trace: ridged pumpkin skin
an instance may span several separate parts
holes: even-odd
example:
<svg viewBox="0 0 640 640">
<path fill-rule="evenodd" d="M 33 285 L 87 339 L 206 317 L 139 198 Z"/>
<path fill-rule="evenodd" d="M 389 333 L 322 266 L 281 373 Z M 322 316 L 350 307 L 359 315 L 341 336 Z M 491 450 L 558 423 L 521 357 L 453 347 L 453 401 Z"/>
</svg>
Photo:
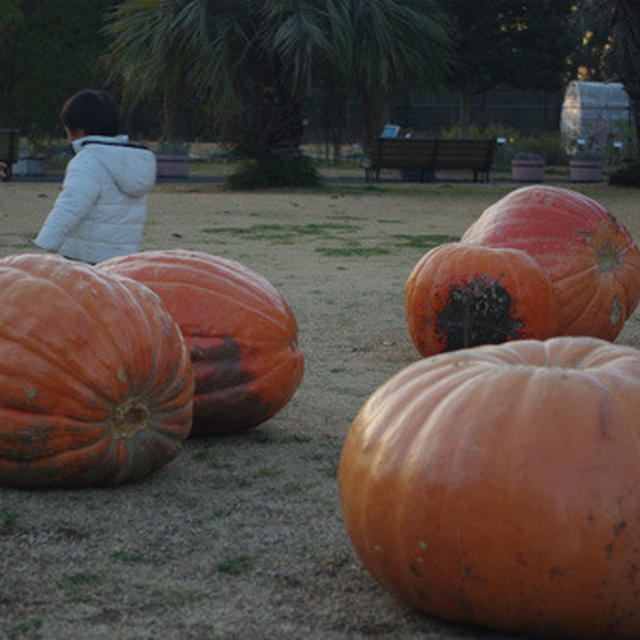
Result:
<svg viewBox="0 0 640 640">
<path fill-rule="evenodd" d="M 640 558 L 640 351 L 590 337 L 559 337 L 544 341 L 516 341 L 441 354 L 414 363 L 383 384 L 364 404 L 347 434 L 339 465 L 338 482 L 345 525 L 365 566 L 384 587 L 419 609 L 451 621 L 540 636 L 623 638 L 640 638 L 639 576 Z"/>
<path fill-rule="evenodd" d="M 640 253 L 628 231 L 602 205 L 578 192 L 553 186 L 535 185 L 515 190 L 488 208 L 462 237 L 462 241 L 496 247 L 510 247 L 524 250 L 536 260 L 556 289 L 559 303 L 558 335 L 586 335 L 612 340 L 617 336 L 640 300 Z"/>
<path fill-rule="evenodd" d="M 117 273 L 140 281 L 158 294 L 181 328 L 190 353 L 196 382 L 192 436 L 205 436 L 238 432 L 256 426 L 271 417 L 291 399 L 303 376 L 304 360 L 298 346 L 298 328 L 294 314 L 279 292 L 261 275 L 238 262 L 201 252 L 178 250 L 160 250 L 142 252 L 103 262 L 98 266 L 108 273 Z"/>
<path fill-rule="evenodd" d="M 534 260 L 522 251 L 510 249 L 498 249 L 454 242 L 441 245 L 427 252 L 414 267 L 405 285 L 405 308 L 409 332 L 416 348 L 422 356 L 485 344 L 493 344 L 518 339 L 545 339 L 554 335 L 558 307 L 554 289 Z"/>
<path fill-rule="evenodd" d="M 193 379 L 189 358 L 181 333 L 157 296 L 137 282 L 111 277 L 92 268 L 56 256 L 27 254 L 0 259 L 0 390 L 0 484 L 18 487 L 45 487 L 111 485 L 138 480 L 175 458 L 191 428 Z"/>
</svg>

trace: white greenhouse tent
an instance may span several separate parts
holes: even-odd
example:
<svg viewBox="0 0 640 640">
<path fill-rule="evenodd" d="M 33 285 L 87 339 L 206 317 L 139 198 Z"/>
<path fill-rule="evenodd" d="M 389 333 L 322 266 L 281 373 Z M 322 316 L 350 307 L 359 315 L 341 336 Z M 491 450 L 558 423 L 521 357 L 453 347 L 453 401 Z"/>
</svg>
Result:
<svg viewBox="0 0 640 640">
<path fill-rule="evenodd" d="M 611 82 L 571 81 L 566 88 L 562 108 L 560 128 L 565 147 L 571 152 L 581 147 L 586 149 L 603 150 L 609 147 L 621 145 L 630 125 L 631 109 L 629 97 L 621 83 Z"/>
</svg>

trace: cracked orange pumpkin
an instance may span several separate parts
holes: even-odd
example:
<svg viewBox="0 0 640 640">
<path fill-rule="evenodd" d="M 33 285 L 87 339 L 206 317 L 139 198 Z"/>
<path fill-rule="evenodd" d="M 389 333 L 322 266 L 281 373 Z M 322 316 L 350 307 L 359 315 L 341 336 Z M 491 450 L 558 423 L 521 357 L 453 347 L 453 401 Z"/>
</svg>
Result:
<svg viewBox="0 0 640 640">
<path fill-rule="evenodd" d="M 458 623 L 480 625 L 513 633 L 570 638 L 640 638 L 639 576 L 640 560 L 640 350 L 589 337 L 558 337 L 545 341 L 523 340 L 445 353 L 417 361 L 387 381 L 363 405 L 347 434 L 339 464 L 338 481 L 344 522 L 360 558 L 373 577 L 388 590 L 424 612 Z"/>
<path fill-rule="evenodd" d="M 598 202 L 576 191 L 547 185 L 534 185 L 515 190 L 485 210 L 463 235 L 462 242 L 487 246 L 515 248 L 523 250 L 536 260 L 556 290 L 559 304 L 558 335 L 587 335 L 612 340 L 617 336 L 640 300 L 640 252 L 626 228 Z"/>
<path fill-rule="evenodd" d="M 7 486 L 30 487 L 84 486 L 97 484 L 114 485 L 139 479 L 175 458 L 191 428 L 193 379 L 189 356 L 179 329 L 156 295 L 138 283 L 104 274 L 90 267 L 55 256 L 27 254 L 0 259 L 0 451 L 0 483 Z"/>
<path fill-rule="evenodd" d="M 405 308 L 409 332 L 415 346 L 422 356 L 430 356 L 440 352 L 486 344 L 526 338 L 545 339 L 554 335 L 558 309 L 554 289 L 533 259 L 522 250 L 495 248 L 453 242 L 438 246 L 426 253 L 414 267 L 405 285 Z"/>
<path fill-rule="evenodd" d="M 158 294 L 181 328 L 190 353 L 196 382 L 192 436 L 203 436 L 237 432 L 256 426 L 271 417 L 290 400 L 302 379 L 304 360 L 298 345 L 298 328 L 295 316 L 283 297 L 263 276 L 238 262 L 202 252 L 179 250 L 159 250 L 142 252 L 100 263 L 99 268 L 109 273 L 116 273 L 140 281 Z"/>
</svg>

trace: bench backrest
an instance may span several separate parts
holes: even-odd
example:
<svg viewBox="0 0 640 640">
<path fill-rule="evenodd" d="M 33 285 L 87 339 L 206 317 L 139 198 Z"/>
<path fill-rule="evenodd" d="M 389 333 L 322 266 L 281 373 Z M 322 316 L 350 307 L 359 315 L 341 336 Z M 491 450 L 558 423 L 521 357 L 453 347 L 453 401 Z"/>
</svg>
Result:
<svg viewBox="0 0 640 640">
<path fill-rule="evenodd" d="M 397 168 L 405 168 L 428 167 L 432 164 L 436 147 L 435 139 L 393 138 L 379 138 L 376 142 L 373 164 L 382 166 L 391 165 Z"/>
<path fill-rule="evenodd" d="M 496 142 L 492 139 L 430 138 L 378 138 L 374 147 L 374 152 L 372 160 L 372 167 L 414 168 L 451 169 L 461 168 L 488 171 L 494 160 L 496 149 Z"/>
<path fill-rule="evenodd" d="M 19 138 L 19 134 L 18 130 L 0 128 L 0 161 L 3 161 L 9 164 L 14 164 L 18 161 Z"/>
<path fill-rule="evenodd" d="M 484 170 L 490 169 L 494 159 L 496 145 L 495 140 L 485 139 L 455 139 L 443 138 L 438 140 L 437 164 L 437 168 L 444 169 L 454 169 L 458 168 Z"/>
</svg>

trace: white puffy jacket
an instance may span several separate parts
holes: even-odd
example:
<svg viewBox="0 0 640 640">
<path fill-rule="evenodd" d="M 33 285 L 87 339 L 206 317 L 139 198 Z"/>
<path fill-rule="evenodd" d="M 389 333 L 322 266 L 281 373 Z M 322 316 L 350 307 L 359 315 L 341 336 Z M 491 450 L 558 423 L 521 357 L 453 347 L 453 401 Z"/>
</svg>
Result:
<svg viewBox="0 0 640 640">
<path fill-rule="evenodd" d="M 114 137 L 88 136 L 75 140 L 72 144 L 76 154 L 68 164 L 61 192 L 34 243 L 45 250 L 57 252 L 67 257 L 93 263 L 138 251 L 142 240 L 146 215 L 147 195 L 154 186 L 156 177 L 156 160 L 153 151 L 131 144 L 125 134 Z"/>
</svg>

